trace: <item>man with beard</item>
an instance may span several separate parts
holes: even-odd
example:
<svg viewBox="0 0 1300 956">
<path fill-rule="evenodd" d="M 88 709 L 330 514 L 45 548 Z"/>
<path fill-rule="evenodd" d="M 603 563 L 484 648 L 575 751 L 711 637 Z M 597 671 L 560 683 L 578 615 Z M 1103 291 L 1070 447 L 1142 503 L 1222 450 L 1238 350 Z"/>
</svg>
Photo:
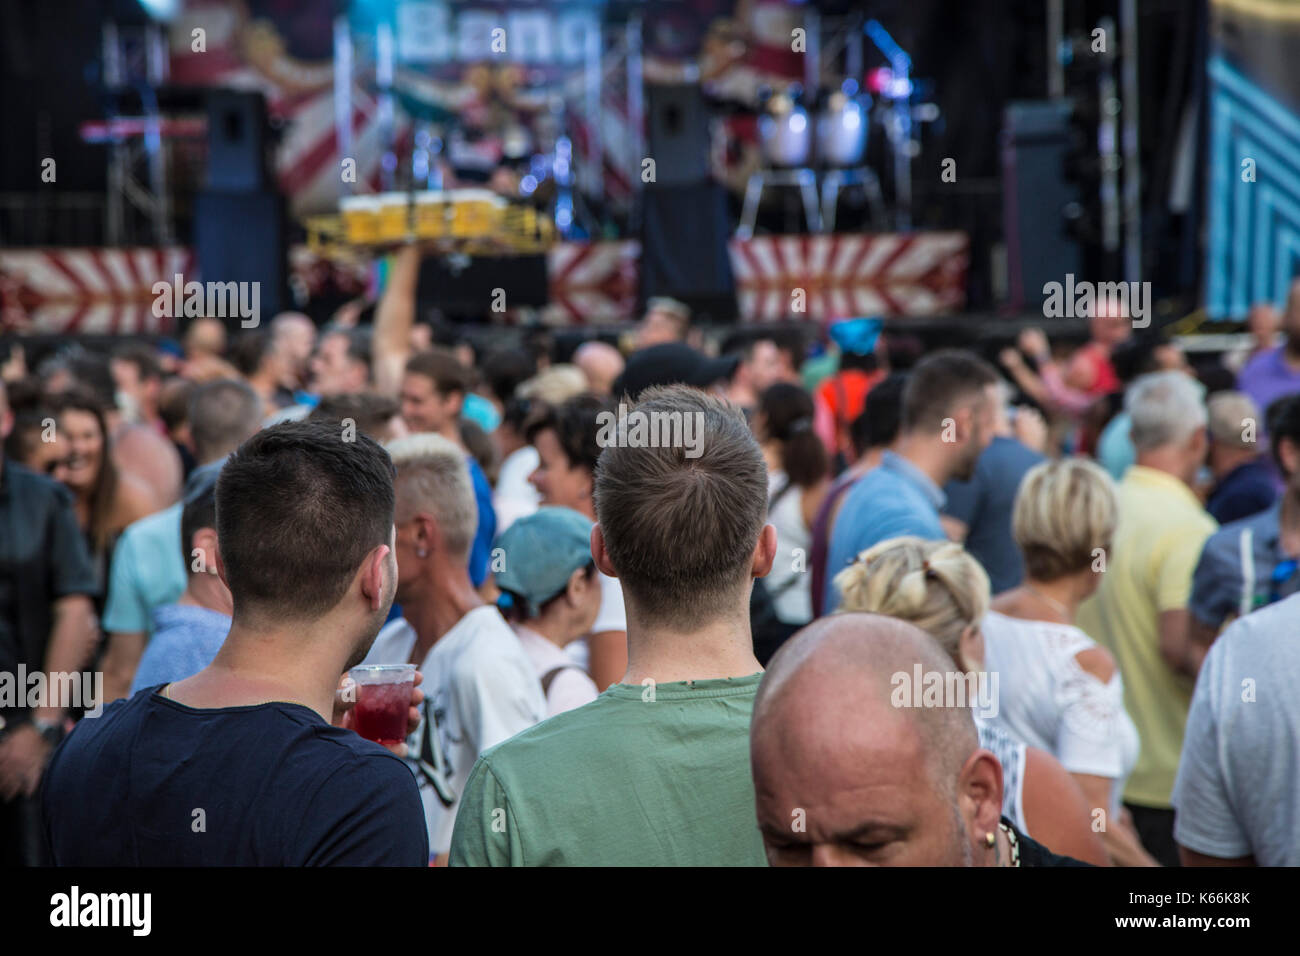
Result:
<svg viewBox="0 0 1300 956">
<path fill-rule="evenodd" d="M 396 586 L 393 465 L 381 447 L 362 435 L 345 442 L 331 423 L 291 423 L 264 430 L 245 442 L 226 462 L 217 484 L 218 572 L 231 591 L 233 613 L 229 635 L 212 664 L 192 677 L 151 688 L 108 707 L 99 719 L 81 722 L 51 758 L 44 795 L 47 830 L 55 864 L 79 866 L 426 865 L 428 855 L 420 799 L 410 773 L 397 755 L 333 723 L 341 675 L 365 657 L 392 604 Z"/>
<path fill-rule="evenodd" d="M 832 533 L 827 564 L 825 608 L 832 611 L 840 602 L 832 579 L 862 551 L 883 540 L 908 534 L 939 541 L 946 537 L 939 515 L 945 501 L 943 486 L 952 479 L 971 480 L 979 457 L 994 437 L 999 404 L 998 375 L 991 366 L 973 354 L 958 350 L 943 350 L 927 357 L 912 370 L 903 393 L 901 429 L 895 448 L 884 453 L 880 465 L 863 476 L 846 495 Z"/>
</svg>

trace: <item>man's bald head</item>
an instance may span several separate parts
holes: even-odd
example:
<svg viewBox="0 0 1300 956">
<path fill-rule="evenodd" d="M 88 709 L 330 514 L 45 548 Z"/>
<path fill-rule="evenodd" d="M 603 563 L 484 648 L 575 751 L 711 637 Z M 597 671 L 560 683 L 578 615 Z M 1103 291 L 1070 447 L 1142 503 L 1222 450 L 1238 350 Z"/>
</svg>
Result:
<svg viewBox="0 0 1300 956">
<path fill-rule="evenodd" d="M 972 714 L 967 707 L 898 707 L 892 701 L 896 674 L 911 678 L 918 663 L 924 672 L 948 673 L 955 665 L 929 634 L 904 621 L 873 614 L 840 614 L 814 622 L 791 639 L 772 660 L 757 695 L 751 729 L 751 753 L 760 827 L 773 864 L 820 862 L 934 865 L 958 865 L 972 861 L 971 826 L 996 828 L 1001 802 L 1001 770 L 993 756 L 980 749 Z"/>
<path fill-rule="evenodd" d="M 183 344 L 187 357 L 192 358 L 203 355 L 219 357 L 224 354 L 226 343 L 226 327 L 219 318 L 201 317 L 193 320 L 185 333 Z"/>
<path fill-rule="evenodd" d="M 608 343 L 597 341 L 589 341 L 578 347 L 573 356 L 573 362 L 585 375 L 588 381 L 590 390 L 596 394 L 606 396 L 612 394 L 613 384 L 624 369 L 625 362 L 620 352 Z"/>
</svg>

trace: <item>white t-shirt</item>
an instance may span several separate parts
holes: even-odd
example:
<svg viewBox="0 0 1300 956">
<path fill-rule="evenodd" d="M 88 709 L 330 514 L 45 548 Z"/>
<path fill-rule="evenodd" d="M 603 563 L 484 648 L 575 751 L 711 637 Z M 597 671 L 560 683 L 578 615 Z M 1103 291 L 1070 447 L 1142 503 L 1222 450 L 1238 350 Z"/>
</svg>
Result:
<svg viewBox="0 0 1300 956">
<path fill-rule="evenodd" d="M 1052 753 L 1068 772 L 1113 778 L 1111 812 L 1118 812 L 1124 782 L 1137 762 L 1140 744 L 1137 730 L 1123 705 L 1123 685 L 1118 669 L 1107 684 L 1083 669 L 1076 655 L 1099 645 L 1079 628 L 1058 623 L 1014 618 L 989 610 L 980 626 L 985 642 L 985 669 L 998 674 L 999 722 L 1027 744 Z"/>
<path fill-rule="evenodd" d="M 619 631 L 626 632 L 627 626 L 625 605 L 621 586 L 617 578 L 598 573 L 600 579 L 601 591 L 601 607 L 591 629 L 591 634 Z M 590 657 L 588 644 L 585 637 L 574 641 L 566 646 L 565 653 L 585 671 L 590 671 Z"/>
<path fill-rule="evenodd" d="M 497 520 L 497 534 L 504 532 L 514 521 L 532 514 L 538 510 L 541 496 L 536 489 L 528 480 L 529 475 L 539 466 L 539 454 L 533 446 L 527 445 L 518 449 L 505 458 L 499 470 L 497 482 L 493 494 L 493 505 Z"/>
<path fill-rule="evenodd" d="M 482 752 L 546 718 L 546 704 L 534 666 L 518 637 L 493 606 L 484 605 L 469 612 L 431 647 L 419 668 L 424 675 L 425 713 L 433 713 L 437 731 L 430 739 L 433 755 L 421 755 L 425 720 L 408 739 L 410 758 L 424 805 L 431 854 L 448 852 L 459 798 L 472 766 Z M 407 663 L 415 644 L 415 631 L 403 618 L 384 626 L 363 664 Z M 414 763 L 421 756 L 439 782 L 435 786 Z"/>
<path fill-rule="evenodd" d="M 523 625 L 516 625 L 515 630 L 532 662 L 539 680 L 548 673 L 559 668 L 552 680 L 546 693 L 548 717 L 586 704 L 596 699 L 599 693 L 597 687 L 585 670 L 579 668 L 564 650 L 537 632 Z"/>
<path fill-rule="evenodd" d="M 768 521 L 777 531 L 777 547 L 771 571 L 764 579 L 764 586 L 772 599 L 774 612 L 781 622 L 792 625 L 803 625 L 812 621 L 811 576 L 807 571 L 807 559 L 811 546 L 811 533 L 805 523 L 803 515 L 803 489 L 797 486 L 786 488 L 789 480 L 783 471 L 769 472 L 769 501 L 779 491 L 781 496 L 769 506 Z"/>
</svg>

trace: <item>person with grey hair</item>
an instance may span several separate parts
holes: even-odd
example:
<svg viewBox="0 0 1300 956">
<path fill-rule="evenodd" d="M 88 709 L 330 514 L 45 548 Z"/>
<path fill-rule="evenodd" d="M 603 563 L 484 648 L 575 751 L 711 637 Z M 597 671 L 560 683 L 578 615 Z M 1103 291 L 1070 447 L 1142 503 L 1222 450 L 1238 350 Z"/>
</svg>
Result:
<svg viewBox="0 0 1300 956">
<path fill-rule="evenodd" d="M 409 760 L 422 796 L 431 855 L 443 858 L 450 848 L 453 827 L 470 770 L 481 753 L 547 717 L 543 689 L 525 647 L 495 606 L 484 603 L 469 578 L 469 556 L 478 521 L 473 485 L 463 450 L 448 439 L 429 432 L 399 438 L 386 446 L 396 469 L 395 552 L 399 574 L 395 602 L 402 612 L 383 626 L 362 665 L 415 663 L 424 677 L 421 722 L 408 739 Z"/>
<path fill-rule="evenodd" d="M 1098 555 L 1105 569 L 1096 592 L 1079 606 L 1076 624 L 1113 654 L 1123 679 L 1125 708 L 1137 727 L 1142 747 L 1136 764 L 1122 795 L 1144 847 L 1163 865 L 1178 865 L 1170 797 L 1178 762 L 1193 684 L 1206 648 L 1190 640 L 1189 603 L 1196 560 L 1218 523 L 1205 512 L 1191 486 L 1205 457 L 1207 416 L 1197 382 L 1180 372 L 1159 372 L 1139 377 L 1130 388 L 1125 399 L 1137 459 L 1118 486 L 1118 520 L 1110 546 Z"/>
<path fill-rule="evenodd" d="M 1206 509 L 1221 525 L 1261 512 L 1272 505 L 1277 495 L 1274 476 L 1269 466 L 1260 441 L 1264 436 L 1264 425 L 1258 408 L 1250 396 L 1241 392 L 1227 391 L 1212 395 L 1207 404 L 1210 442 L 1207 463 L 1216 481 L 1207 498 Z"/>
</svg>

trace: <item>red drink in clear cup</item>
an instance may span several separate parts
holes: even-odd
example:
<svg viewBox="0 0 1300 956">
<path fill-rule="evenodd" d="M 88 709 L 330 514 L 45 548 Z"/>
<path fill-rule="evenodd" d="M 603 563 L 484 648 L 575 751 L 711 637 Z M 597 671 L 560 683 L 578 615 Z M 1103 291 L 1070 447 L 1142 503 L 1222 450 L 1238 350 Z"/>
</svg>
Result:
<svg viewBox="0 0 1300 956">
<path fill-rule="evenodd" d="M 406 741 L 409 719 L 409 712 L 414 685 L 415 664 L 365 666 L 352 669 L 350 675 L 356 683 L 356 702 L 353 712 L 353 728 L 360 736 L 383 745 L 393 745 Z"/>
</svg>

